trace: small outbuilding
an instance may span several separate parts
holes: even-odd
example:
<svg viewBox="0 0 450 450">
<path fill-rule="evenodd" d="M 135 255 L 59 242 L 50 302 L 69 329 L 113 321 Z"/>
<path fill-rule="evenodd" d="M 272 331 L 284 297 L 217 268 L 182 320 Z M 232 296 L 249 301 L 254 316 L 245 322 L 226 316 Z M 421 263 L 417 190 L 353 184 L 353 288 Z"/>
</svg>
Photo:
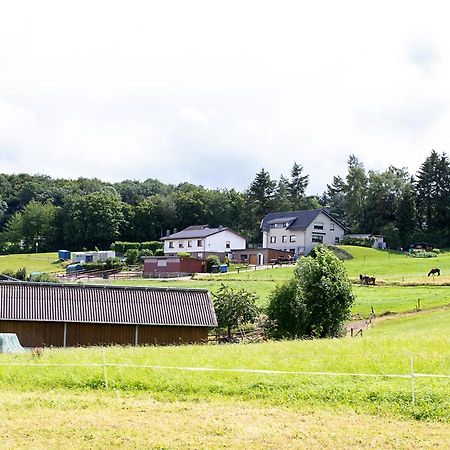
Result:
<svg viewBox="0 0 450 450">
<path fill-rule="evenodd" d="M 190 289 L 89 285 L 0 281 L 0 333 L 16 333 L 23 347 L 50 346 L 62 347 L 71 346 L 104 345 L 153 345 L 199 343 L 207 341 L 209 328 L 217 326 L 215 311 L 208 291 L 203 289 Z"/>
<path fill-rule="evenodd" d="M 206 260 L 197 258 L 178 256 L 143 256 L 144 263 L 143 276 L 148 277 L 167 278 L 172 277 L 187 276 L 196 273 L 202 273 L 206 272 Z"/>
</svg>

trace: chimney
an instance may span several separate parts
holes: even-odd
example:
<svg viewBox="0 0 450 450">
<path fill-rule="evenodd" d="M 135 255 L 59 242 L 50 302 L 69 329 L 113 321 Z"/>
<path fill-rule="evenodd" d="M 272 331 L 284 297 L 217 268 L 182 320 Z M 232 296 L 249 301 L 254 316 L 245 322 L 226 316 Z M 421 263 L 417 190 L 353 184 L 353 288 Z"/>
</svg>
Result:
<svg viewBox="0 0 450 450">
<path fill-rule="evenodd" d="M 218 228 L 220 230 L 224 229 L 223 228 L 223 225 L 219 225 Z"/>
<path fill-rule="evenodd" d="M 166 236 L 167 238 L 170 234 L 170 230 L 166 230 Z"/>
<path fill-rule="evenodd" d="M 173 234 L 177 233 L 177 228 L 174 228 L 173 233 Z"/>
</svg>

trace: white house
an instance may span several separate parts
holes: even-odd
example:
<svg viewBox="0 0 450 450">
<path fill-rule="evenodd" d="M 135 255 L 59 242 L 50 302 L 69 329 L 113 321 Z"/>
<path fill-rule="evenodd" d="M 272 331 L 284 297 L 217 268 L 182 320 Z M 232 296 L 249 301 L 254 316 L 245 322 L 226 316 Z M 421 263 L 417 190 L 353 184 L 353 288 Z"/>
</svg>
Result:
<svg viewBox="0 0 450 450">
<path fill-rule="evenodd" d="M 319 243 L 332 245 L 339 244 L 347 229 L 330 215 L 325 209 L 315 209 L 311 210 L 306 210 L 274 213 L 270 213 L 265 216 L 261 223 L 261 228 L 263 235 L 263 248 L 268 248 L 289 251 L 297 256 L 308 254 L 314 246 Z"/>
<path fill-rule="evenodd" d="M 189 252 L 193 257 L 204 258 L 212 254 L 223 256 L 231 255 L 233 250 L 246 249 L 246 240 L 241 236 L 229 228 L 225 227 L 211 228 L 207 225 L 193 225 L 179 232 L 174 233 L 161 239 L 164 243 L 164 254 L 168 256 L 174 256 L 181 252 Z"/>
</svg>

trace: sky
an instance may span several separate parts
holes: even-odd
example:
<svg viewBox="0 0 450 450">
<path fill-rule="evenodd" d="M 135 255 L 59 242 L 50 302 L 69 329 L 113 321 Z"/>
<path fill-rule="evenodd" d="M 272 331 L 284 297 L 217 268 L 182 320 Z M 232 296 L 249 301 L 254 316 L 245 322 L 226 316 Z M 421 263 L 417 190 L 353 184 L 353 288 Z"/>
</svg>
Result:
<svg viewBox="0 0 450 450">
<path fill-rule="evenodd" d="M 450 30 L 446 2 L 383 1 L 233 1 L 197 0 L 181 1 L 27 1 L 0 2 L 0 173 L 39 173 L 62 178 L 95 177 L 108 181 L 154 178 L 174 185 L 186 181 L 208 187 L 245 189 L 262 167 L 275 179 L 288 174 L 295 160 L 310 177 L 309 194 L 322 193 L 334 175 L 345 176 L 348 156 L 355 153 L 368 170 L 384 170 L 391 164 L 415 172 L 433 149 L 442 153 L 450 150 Z"/>
</svg>

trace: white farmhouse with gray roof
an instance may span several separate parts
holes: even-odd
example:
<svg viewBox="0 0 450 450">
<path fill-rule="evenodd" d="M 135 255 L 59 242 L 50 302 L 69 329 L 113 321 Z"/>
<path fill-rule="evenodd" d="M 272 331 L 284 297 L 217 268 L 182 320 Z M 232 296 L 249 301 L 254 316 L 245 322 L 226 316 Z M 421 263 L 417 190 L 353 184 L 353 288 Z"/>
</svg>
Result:
<svg viewBox="0 0 450 450">
<path fill-rule="evenodd" d="M 331 216 L 325 209 L 313 209 L 307 210 L 272 213 L 267 214 L 263 219 L 261 223 L 261 228 L 263 235 L 263 248 L 268 248 L 289 251 L 295 254 L 296 256 L 308 254 L 314 246 L 319 243 L 324 244 L 339 244 L 346 231 L 345 227 Z"/>
<path fill-rule="evenodd" d="M 164 242 L 164 254 L 167 256 L 175 256 L 180 252 L 190 252 L 192 257 L 200 258 L 204 258 L 212 254 L 220 256 L 232 255 L 232 250 L 240 250 L 246 248 L 246 240 L 241 236 L 229 228 L 225 227 L 211 228 L 207 225 L 193 225 L 181 231 L 162 238 Z"/>
</svg>

